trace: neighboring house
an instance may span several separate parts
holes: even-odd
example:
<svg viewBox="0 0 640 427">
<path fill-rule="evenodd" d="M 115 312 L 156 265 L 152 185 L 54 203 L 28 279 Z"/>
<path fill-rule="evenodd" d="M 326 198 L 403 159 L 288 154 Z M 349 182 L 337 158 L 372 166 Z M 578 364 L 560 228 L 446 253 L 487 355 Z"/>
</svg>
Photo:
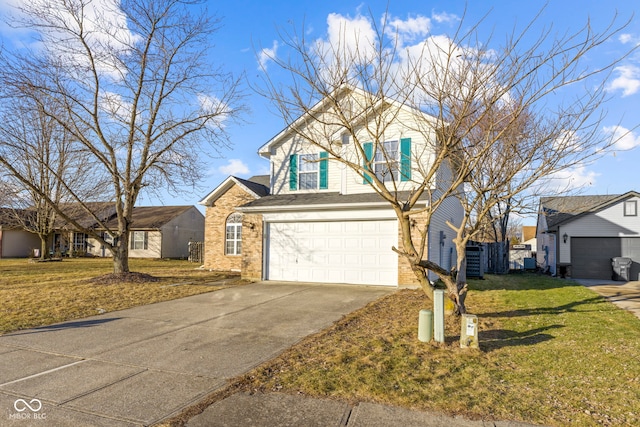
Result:
<svg viewBox="0 0 640 427">
<path fill-rule="evenodd" d="M 26 231 L 23 227 L 23 221 L 29 221 L 29 216 L 27 211 L 7 208 L 0 208 L 0 258 L 20 258 L 33 256 L 35 249 L 39 249 L 41 245 L 39 237 L 35 234 Z"/>
<path fill-rule="evenodd" d="M 297 136 L 296 128 L 288 127 L 259 148 L 259 155 L 270 161 L 270 175 L 250 178 L 246 180 L 230 177 L 199 202 L 206 207 L 205 268 L 240 270 L 243 278 L 254 280 L 272 280 L 382 285 L 415 285 L 417 281 L 407 262 L 391 249 L 399 245 L 399 230 L 397 218 L 389 203 L 380 198 L 362 176 L 330 158 L 327 152 Z M 417 129 L 416 120 L 429 120 L 428 116 L 404 106 L 388 105 L 397 109 L 396 121 L 387 128 L 385 146 L 398 157 L 391 162 L 400 197 L 406 197 L 415 185 L 410 176 L 420 167 L 426 167 L 433 156 L 434 140 L 424 141 L 424 135 L 411 129 Z M 456 198 L 450 196 L 433 217 L 428 232 L 428 258 L 448 270 L 455 265 L 456 259 L 451 230 L 445 222 L 461 223 L 462 207 Z M 356 156 L 355 142 L 344 134 L 337 133 L 335 143 L 340 145 L 345 156 Z M 374 161 L 372 173 L 389 175 L 389 163 Z M 372 143 L 364 142 L 363 147 L 368 158 L 376 159 Z M 316 126 L 314 122 L 304 115 L 293 126 Z M 448 170 L 442 168 L 434 185 L 448 176 Z M 416 214 L 413 226 L 420 226 L 420 216 Z M 322 100 L 315 108 L 317 113 L 324 107 Z M 368 123 L 364 125 L 360 140 L 367 141 L 363 130 Z"/>
<path fill-rule="evenodd" d="M 135 207 L 133 211 L 129 244 L 129 258 L 189 258 L 189 242 L 202 242 L 204 238 L 204 215 L 194 206 L 155 206 L 151 207 Z M 88 256 L 111 257 L 111 253 L 95 239 L 58 217 L 54 224 L 54 231 L 47 245 L 51 256 Z M 33 250 L 41 248 L 38 235 L 23 230 L 19 221 L 13 216 L 4 213 L 5 209 L 0 209 L 0 257 L 27 257 L 33 255 Z M 72 203 L 61 205 L 65 212 L 82 227 L 101 232 L 106 239 L 110 239 L 109 234 L 101 230 L 95 217 L 106 222 L 108 229 L 117 229 L 117 223 L 114 204 L 110 202 L 94 202 L 86 204 L 96 216 L 87 213 L 79 204 Z"/>
<path fill-rule="evenodd" d="M 134 207 L 131 224 L 131 232 L 129 238 L 129 258 L 189 258 L 189 242 L 204 241 L 204 216 L 195 206 L 150 206 L 148 207 Z M 86 235 L 85 251 L 88 255 L 110 257 L 111 253 L 96 240 Z M 107 225 L 108 228 L 117 228 L 117 221 L 114 216 Z M 108 234 L 104 233 L 108 239 Z"/>
<path fill-rule="evenodd" d="M 546 197 L 541 199 L 537 225 L 537 263 L 543 268 L 548 268 L 551 274 L 576 278 L 611 279 L 613 273 L 611 259 L 615 257 L 627 257 L 633 260 L 629 277 L 633 280 L 638 280 L 640 272 L 640 218 L 638 210 L 640 202 L 640 194 L 634 191 L 620 195 L 605 195 L 558 197 Z"/>
</svg>

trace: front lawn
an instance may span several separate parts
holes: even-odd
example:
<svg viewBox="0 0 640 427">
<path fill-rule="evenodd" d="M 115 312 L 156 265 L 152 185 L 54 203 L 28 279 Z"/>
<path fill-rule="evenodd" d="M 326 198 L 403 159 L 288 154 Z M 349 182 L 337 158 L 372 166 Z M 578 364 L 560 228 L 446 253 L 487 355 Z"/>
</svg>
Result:
<svg viewBox="0 0 640 427">
<path fill-rule="evenodd" d="M 0 334 L 19 329 L 40 326 L 126 308 L 213 291 L 223 286 L 212 284 L 228 278 L 228 284 L 238 283 L 238 276 L 195 269 L 199 265 L 185 261 L 131 259 L 130 264 L 131 271 L 148 274 L 160 280 L 156 281 L 129 282 L 90 280 L 112 272 L 114 263 L 108 258 L 72 258 L 57 262 L 31 262 L 25 259 L 0 259 Z"/>
<path fill-rule="evenodd" d="M 347 316 L 328 330 L 308 338 L 273 361 L 257 369 L 242 379 L 239 386 L 256 391 L 279 391 L 354 401 L 368 401 L 492 420 L 514 420 L 553 426 L 595 425 L 630 426 L 640 425 L 640 319 L 616 307 L 588 289 L 569 281 L 534 275 L 513 275 L 509 276 L 489 276 L 485 281 L 471 281 L 468 311 L 479 316 L 481 350 L 461 349 L 459 345 L 459 318 L 447 318 L 447 340 L 446 344 L 422 343 L 416 339 L 419 309 L 430 307 L 420 290 L 401 290 Z"/>
</svg>

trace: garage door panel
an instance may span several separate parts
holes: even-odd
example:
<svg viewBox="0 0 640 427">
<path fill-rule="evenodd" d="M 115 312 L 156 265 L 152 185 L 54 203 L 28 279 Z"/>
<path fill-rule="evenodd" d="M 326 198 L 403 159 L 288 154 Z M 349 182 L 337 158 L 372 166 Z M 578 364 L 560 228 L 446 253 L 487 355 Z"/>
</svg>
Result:
<svg viewBox="0 0 640 427">
<path fill-rule="evenodd" d="M 383 221 L 347 221 L 295 223 L 268 223 L 269 235 L 267 253 L 267 280 L 283 280 L 366 284 L 397 285 L 397 255 L 391 249 L 397 242 L 397 223 L 394 219 Z"/>
<path fill-rule="evenodd" d="M 595 238 L 585 237 L 572 237 L 571 242 L 571 251 L 572 277 L 579 278 L 606 279 L 610 280 L 612 275 L 611 258 L 621 256 L 622 251 L 620 238 L 612 238 L 599 237 Z"/>
<path fill-rule="evenodd" d="M 572 276 L 576 278 L 607 279 L 611 279 L 612 273 L 611 258 L 618 257 L 627 257 L 632 259 L 633 263 L 630 272 L 630 279 L 637 280 L 640 273 L 640 238 L 624 237 L 572 237 L 571 242 L 571 254 Z"/>
</svg>

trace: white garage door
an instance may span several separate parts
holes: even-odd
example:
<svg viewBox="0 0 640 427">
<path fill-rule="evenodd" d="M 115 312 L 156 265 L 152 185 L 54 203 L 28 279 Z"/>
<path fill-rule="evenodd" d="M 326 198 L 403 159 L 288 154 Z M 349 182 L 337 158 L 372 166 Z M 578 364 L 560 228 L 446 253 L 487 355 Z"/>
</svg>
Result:
<svg viewBox="0 0 640 427">
<path fill-rule="evenodd" d="M 300 222 L 294 223 L 268 223 L 268 232 L 267 279 L 293 281 L 385 285 L 397 286 L 397 275 L 398 255 L 390 249 L 398 244 L 397 220 L 371 221 Z"/>
</svg>

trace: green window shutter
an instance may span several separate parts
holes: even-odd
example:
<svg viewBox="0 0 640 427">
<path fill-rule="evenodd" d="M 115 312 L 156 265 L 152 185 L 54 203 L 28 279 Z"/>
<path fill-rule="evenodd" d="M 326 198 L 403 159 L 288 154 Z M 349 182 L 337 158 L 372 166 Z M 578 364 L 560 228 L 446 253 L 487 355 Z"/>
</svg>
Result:
<svg viewBox="0 0 640 427">
<path fill-rule="evenodd" d="M 319 189 L 328 189 L 328 152 L 321 152 L 319 156 L 320 157 L 319 172 L 320 173 L 319 180 Z"/>
<path fill-rule="evenodd" d="M 297 190 L 298 184 L 298 179 L 297 175 L 298 173 L 297 166 L 297 162 L 298 156 L 294 154 L 295 155 L 290 155 L 290 166 L 289 185 L 289 189 L 293 191 Z"/>
<path fill-rule="evenodd" d="M 401 181 L 411 181 L 411 138 L 404 138 L 400 140 L 400 149 L 401 153 L 400 160 L 400 169 Z"/>
<path fill-rule="evenodd" d="M 365 157 L 363 162 L 363 166 L 365 171 L 371 171 L 368 163 L 372 160 L 373 156 L 373 143 L 368 142 L 363 144 L 363 149 Z M 364 175 L 363 184 L 368 184 L 372 183 L 372 179 L 370 175 L 365 172 Z"/>
</svg>

